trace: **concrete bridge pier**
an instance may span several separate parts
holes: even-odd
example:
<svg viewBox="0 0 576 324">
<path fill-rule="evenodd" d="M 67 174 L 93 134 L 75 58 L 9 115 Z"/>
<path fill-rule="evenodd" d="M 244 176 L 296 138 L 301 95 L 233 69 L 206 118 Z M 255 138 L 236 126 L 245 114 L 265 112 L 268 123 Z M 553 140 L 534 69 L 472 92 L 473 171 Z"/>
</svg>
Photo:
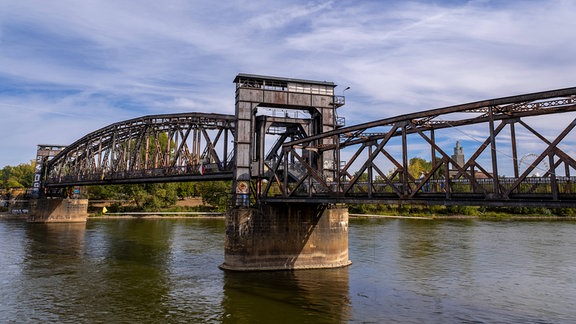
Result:
<svg viewBox="0 0 576 324">
<path fill-rule="evenodd" d="M 226 220 L 225 262 L 219 267 L 224 270 L 244 271 L 285 270 L 329 268 L 346 267 L 352 263 L 348 258 L 348 208 L 342 205 L 308 204 L 282 204 L 267 204 L 259 208 L 235 208 L 228 213 Z"/>
<path fill-rule="evenodd" d="M 30 202 L 30 213 L 26 222 L 35 223 L 54 223 L 58 222 L 62 223 L 67 222 L 86 222 L 87 219 L 88 199 L 47 199 L 44 198 L 40 199 L 32 199 Z"/>
</svg>

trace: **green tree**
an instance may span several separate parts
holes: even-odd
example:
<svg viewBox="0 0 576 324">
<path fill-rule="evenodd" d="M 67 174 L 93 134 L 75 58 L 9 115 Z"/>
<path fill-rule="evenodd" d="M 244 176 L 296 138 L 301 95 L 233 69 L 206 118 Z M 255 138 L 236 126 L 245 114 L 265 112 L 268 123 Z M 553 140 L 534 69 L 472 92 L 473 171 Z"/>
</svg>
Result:
<svg viewBox="0 0 576 324">
<path fill-rule="evenodd" d="M 33 160 L 29 164 L 23 163 L 16 166 L 6 166 L 2 169 L 0 178 L 2 183 L 2 188 L 6 189 L 15 188 L 31 188 L 33 183 L 35 169 L 34 171 L 35 164 Z"/>
<path fill-rule="evenodd" d="M 156 183 L 154 184 L 144 184 L 122 185 L 117 186 L 118 188 L 114 198 L 120 199 L 133 200 L 139 210 L 156 211 L 164 208 L 173 206 L 177 200 L 176 184 L 172 183 Z"/>
<path fill-rule="evenodd" d="M 114 185 L 99 185 L 95 186 L 86 186 L 86 195 L 88 199 L 101 200 L 119 199 L 123 199 L 121 190 L 120 186 Z"/>
<path fill-rule="evenodd" d="M 232 181 L 211 181 L 209 182 L 202 182 L 197 184 L 197 193 L 202 199 L 205 204 L 211 205 L 215 207 L 220 211 L 224 211 L 226 208 L 229 201 L 232 188 Z"/>
<path fill-rule="evenodd" d="M 409 160 L 409 164 L 408 169 L 409 173 L 415 178 L 418 178 L 421 172 L 428 173 L 431 169 L 432 167 L 431 162 L 429 162 L 419 157 L 414 157 Z"/>
<path fill-rule="evenodd" d="M 197 184 L 193 182 L 181 182 L 183 183 L 178 183 L 176 184 L 176 188 L 177 196 L 183 198 L 188 197 L 192 197 L 197 196 Z"/>
</svg>

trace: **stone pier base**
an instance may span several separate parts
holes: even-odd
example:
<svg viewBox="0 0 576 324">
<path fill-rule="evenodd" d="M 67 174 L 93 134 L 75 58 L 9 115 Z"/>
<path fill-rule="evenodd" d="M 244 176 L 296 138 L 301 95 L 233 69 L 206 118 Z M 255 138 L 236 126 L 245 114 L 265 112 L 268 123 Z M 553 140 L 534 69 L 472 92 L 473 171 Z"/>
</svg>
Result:
<svg viewBox="0 0 576 324">
<path fill-rule="evenodd" d="M 27 221 L 31 223 L 43 223 L 66 222 L 86 222 L 87 218 L 88 199 L 34 199 L 30 201 L 30 212 Z"/>
<path fill-rule="evenodd" d="M 347 266 L 351 264 L 348 258 L 348 208 L 342 205 L 330 206 L 314 204 L 275 204 L 264 206 L 260 209 L 239 208 L 231 210 L 226 218 L 225 262 L 219 268 L 226 270 L 244 271 L 285 270 L 327 268 L 333 268 Z"/>
</svg>

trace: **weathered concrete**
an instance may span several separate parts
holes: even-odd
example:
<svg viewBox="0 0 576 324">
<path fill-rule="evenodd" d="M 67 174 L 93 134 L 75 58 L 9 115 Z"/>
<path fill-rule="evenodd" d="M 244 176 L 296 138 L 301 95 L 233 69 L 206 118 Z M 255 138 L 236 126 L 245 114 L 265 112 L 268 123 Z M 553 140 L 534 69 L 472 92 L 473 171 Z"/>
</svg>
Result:
<svg viewBox="0 0 576 324">
<path fill-rule="evenodd" d="M 88 199 L 34 199 L 30 201 L 30 212 L 27 221 L 33 223 L 43 223 L 66 222 L 86 222 L 87 218 Z"/>
<path fill-rule="evenodd" d="M 331 206 L 312 204 L 278 204 L 265 206 L 260 209 L 238 208 L 232 210 L 226 218 L 225 262 L 219 267 L 224 270 L 247 271 L 305 269 L 342 267 L 352 264 L 348 258 L 348 209 L 344 206 Z"/>
</svg>

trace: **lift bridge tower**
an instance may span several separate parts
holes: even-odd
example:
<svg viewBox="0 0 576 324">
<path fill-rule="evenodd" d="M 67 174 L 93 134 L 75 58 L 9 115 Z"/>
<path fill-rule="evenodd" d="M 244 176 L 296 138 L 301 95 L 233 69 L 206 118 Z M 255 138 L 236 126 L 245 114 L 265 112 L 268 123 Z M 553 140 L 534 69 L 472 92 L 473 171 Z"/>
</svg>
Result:
<svg viewBox="0 0 576 324">
<path fill-rule="evenodd" d="M 344 125 L 343 118 L 337 117 L 337 109 L 345 104 L 344 96 L 335 96 L 334 92 L 336 85 L 332 82 L 295 79 L 247 74 L 238 74 L 234 80 L 236 87 L 235 114 L 236 120 L 235 167 L 233 190 L 235 206 L 228 215 L 225 261 L 221 268 L 235 270 L 264 270 L 336 267 L 348 265 L 348 210 L 342 206 L 330 206 L 318 204 L 260 203 L 254 205 L 250 202 L 259 202 L 262 179 L 269 178 L 269 170 L 277 170 L 282 143 L 330 131 Z M 301 156 L 315 167 L 327 181 L 333 181 L 339 161 L 334 150 L 320 153 L 312 147 L 302 149 Z M 335 145 L 339 138 L 324 138 L 313 146 Z M 297 160 L 289 156 L 288 174 L 298 172 Z"/>
</svg>

